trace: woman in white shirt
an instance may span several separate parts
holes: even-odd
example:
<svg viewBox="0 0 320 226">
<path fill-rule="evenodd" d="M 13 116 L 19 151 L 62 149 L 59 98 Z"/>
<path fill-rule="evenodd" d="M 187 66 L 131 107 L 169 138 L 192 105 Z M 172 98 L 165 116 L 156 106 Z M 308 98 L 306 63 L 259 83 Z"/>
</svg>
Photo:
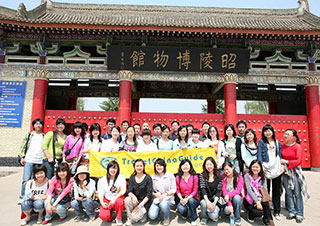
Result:
<svg viewBox="0 0 320 226">
<path fill-rule="evenodd" d="M 38 213 L 38 219 L 37 224 L 41 224 L 42 223 L 44 208 L 44 204 L 47 197 L 47 192 L 49 185 L 49 181 L 46 177 L 47 171 L 46 167 L 43 165 L 35 165 L 33 168 L 33 178 L 35 178 L 30 180 L 26 183 L 25 190 L 25 195 L 23 198 L 24 201 L 21 203 L 21 207 L 22 211 L 27 216 L 23 219 L 22 220 L 21 225 L 25 225 L 30 221 L 31 215 L 31 211 L 33 210 Z"/>
<path fill-rule="evenodd" d="M 154 170 L 155 174 L 152 178 L 153 190 L 153 196 L 154 198 L 150 208 L 149 209 L 148 213 L 150 220 L 154 220 L 158 218 L 160 211 L 161 211 L 163 218 L 163 225 L 169 225 L 170 221 L 169 217 L 170 213 L 170 209 L 174 206 L 175 202 L 174 201 L 174 195 L 176 192 L 176 183 L 174 175 L 170 172 L 166 172 L 166 162 L 162 159 L 158 158 L 154 164 Z"/>
<path fill-rule="evenodd" d="M 73 184 L 74 194 L 74 199 L 71 203 L 72 208 L 75 210 L 76 216 L 74 220 L 75 222 L 79 222 L 81 218 L 85 217 L 84 210 L 85 208 L 86 212 L 86 213 L 92 223 L 95 219 L 95 210 L 99 205 L 99 203 L 91 198 L 96 191 L 95 181 L 89 177 L 89 173 L 87 167 L 83 165 L 84 166 L 79 166 L 76 173 L 74 177 L 75 179 L 75 183 Z"/>
<path fill-rule="evenodd" d="M 89 138 L 85 139 L 83 152 L 81 163 L 81 165 L 89 165 L 89 157 L 90 151 L 95 151 L 100 152 L 102 144 L 101 132 L 101 128 L 99 124 L 97 123 L 93 123 L 90 127 L 90 133 Z"/>
<path fill-rule="evenodd" d="M 126 191 L 126 184 L 125 175 L 119 174 L 120 170 L 119 165 L 116 161 L 111 161 L 107 167 L 107 176 L 100 178 L 98 183 L 99 199 L 101 205 L 100 210 L 99 217 L 104 221 L 112 222 L 112 215 L 111 211 L 115 209 L 116 215 L 116 225 L 122 225 L 122 212 L 124 209 L 124 195 Z"/>
<path fill-rule="evenodd" d="M 120 134 L 120 127 L 118 126 L 114 126 L 111 130 L 111 135 L 112 135 L 111 139 L 104 140 L 102 143 L 101 152 L 112 152 L 119 151 L 120 144 L 118 142 L 118 138 Z"/>
<path fill-rule="evenodd" d="M 174 140 L 173 145 L 173 150 L 184 149 L 192 148 L 192 147 L 188 141 L 188 136 L 186 126 L 182 125 L 181 125 L 178 130 L 178 139 Z"/>
<path fill-rule="evenodd" d="M 151 139 L 151 134 L 150 130 L 146 129 L 144 131 L 143 129 L 142 135 L 143 141 L 138 143 L 137 150 L 136 150 L 137 152 L 152 151 L 156 151 L 158 150 L 157 146 Z"/>
<path fill-rule="evenodd" d="M 220 170 L 225 160 L 225 159 L 222 155 L 225 151 L 225 147 L 224 143 L 220 140 L 219 139 L 219 134 L 218 130 L 216 126 L 213 125 L 209 127 L 208 134 L 208 139 L 204 141 L 206 145 L 206 146 L 211 147 L 214 149 L 217 157 L 217 164 L 218 170 Z"/>
</svg>

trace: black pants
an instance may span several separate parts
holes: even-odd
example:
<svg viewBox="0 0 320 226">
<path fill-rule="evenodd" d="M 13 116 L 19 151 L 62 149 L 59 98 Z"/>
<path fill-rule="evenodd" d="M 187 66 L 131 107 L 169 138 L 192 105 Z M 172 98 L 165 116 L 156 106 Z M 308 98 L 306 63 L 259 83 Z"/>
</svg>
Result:
<svg viewBox="0 0 320 226">
<path fill-rule="evenodd" d="M 254 219 L 254 218 L 263 216 L 263 218 L 264 220 L 269 222 L 271 217 L 271 213 L 270 209 L 269 202 L 261 202 L 261 204 L 263 208 L 263 210 L 258 210 L 255 206 L 254 208 L 254 204 L 249 204 L 245 198 L 243 203 L 246 210 L 247 209 L 249 212 L 249 217 L 250 219 Z"/>
<path fill-rule="evenodd" d="M 274 214 L 280 214 L 280 202 L 282 185 L 281 180 L 282 175 L 279 176 L 275 178 L 270 180 L 270 179 L 267 180 L 268 190 L 269 195 L 270 194 L 271 182 L 272 184 L 272 201 L 274 210 Z"/>
</svg>

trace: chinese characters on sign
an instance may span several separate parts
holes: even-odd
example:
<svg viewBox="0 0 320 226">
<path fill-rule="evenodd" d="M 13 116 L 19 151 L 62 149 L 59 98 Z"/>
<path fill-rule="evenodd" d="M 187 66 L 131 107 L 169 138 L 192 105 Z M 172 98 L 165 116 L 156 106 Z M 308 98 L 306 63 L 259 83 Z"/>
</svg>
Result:
<svg viewBox="0 0 320 226">
<path fill-rule="evenodd" d="M 110 46 L 108 49 L 108 70 L 122 70 L 145 71 L 174 71 L 197 72 L 213 72 L 236 73 L 248 73 L 249 67 L 249 50 L 235 49 L 237 50 L 227 49 L 199 48 L 193 47 L 188 48 L 174 47 L 145 47 L 123 46 Z"/>
<path fill-rule="evenodd" d="M 21 123 L 22 119 L 24 103 L 25 96 L 26 82 L 18 81 L 0 81 L 0 126 L 15 127 L 21 127 Z"/>
</svg>

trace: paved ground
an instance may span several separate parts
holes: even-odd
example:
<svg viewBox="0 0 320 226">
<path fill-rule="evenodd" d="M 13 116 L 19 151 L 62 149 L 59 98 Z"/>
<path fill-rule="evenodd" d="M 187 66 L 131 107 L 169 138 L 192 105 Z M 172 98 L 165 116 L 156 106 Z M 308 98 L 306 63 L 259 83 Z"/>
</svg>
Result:
<svg viewBox="0 0 320 226">
<path fill-rule="evenodd" d="M 0 226 L 19 225 L 20 223 L 20 206 L 17 205 L 17 200 L 20 190 L 22 174 L 22 167 L 0 167 L 0 213 L 3 217 L 0 217 Z M 311 199 L 305 202 L 305 219 L 301 225 L 306 226 L 313 226 L 320 225 L 320 173 L 318 172 L 305 171 L 304 173 L 307 179 L 310 195 L 311 193 Z M 88 222 L 83 222 L 75 223 L 73 219 L 75 215 L 72 209 L 70 213 L 67 219 L 63 222 L 58 222 L 57 217 L 55 217 L 49 225 L 61 225 L 65 226 L 70 225 L 90 225 Z M 283 226 L 300 225 L 291 219 L 291 221 L 284 219 L 288 212 L 282 209 L 282 221 L 275 221 L 275 224 Z M 170 217 L 172 220 L 170 225 L 190 225 L 189 223 L 181 219 L 172 212 Z M 255 225 L 262 225 L 261 219 L 257 219 L 253 224 L 248 223 L 245 216 L 245 212 L 242 212 L 242 226 Z M 208 225 L 229 225 L 228 220 L 224 215 L 218 223 L 209 222 Z M 91 225 L 100 225 L 105 226 L 114 224 L 103 222 L 98 218 L 95 222 L 90 224 Z M 154 221 L 152 222 L 148 221 L 145 225 L 160 225 L 160 221 Z M 28 225 L 36 225 L 36 218 L 34 217 Z M 282 205 L 284 200 L 282 196 Z M 136 225 L 142 225 L 144 224 L 133 224 Z"/>
</svg>

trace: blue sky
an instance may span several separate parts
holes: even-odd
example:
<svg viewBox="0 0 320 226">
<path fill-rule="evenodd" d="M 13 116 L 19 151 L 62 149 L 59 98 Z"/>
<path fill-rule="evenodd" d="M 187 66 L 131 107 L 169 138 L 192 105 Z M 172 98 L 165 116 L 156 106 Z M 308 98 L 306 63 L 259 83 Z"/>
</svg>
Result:
<svg viewBox="0 0 320 226">
<path fill-rule="evenodd" d="M 54 0 L 54 2 L 82 3 L 111 4 L 129 4 L 154 5 L 191 6 L 214 7 L 246 8 L 258 8 L 279 9 L 298 8 L 298 0 L 151 0 L 109 0 L 105 1 L 101 0 Z M 206 103 L 206 100 L 198 100 L 156 99 L 157 101 L 153 99 L 140 99 L 140 112 L 168 112 L 191 113 L 201 113 L 201 105 Z M 4 6 L 13 9 L 17 9 L 19 4 L 23 2 L 28 10 L 33 9 L 41 3 L 41 0 L 0 0 L 0 6 Z M 104 99 L 98 98 L 86 98 L 86 110 L 101 110 L 98 106 Z M 314 14 L 320 16 L 320 0 L 309 0 L 310 11 Z M 238 113 L 244 113 L 244 101 L 237 101 L 237 109 Z"/>
</svg>

